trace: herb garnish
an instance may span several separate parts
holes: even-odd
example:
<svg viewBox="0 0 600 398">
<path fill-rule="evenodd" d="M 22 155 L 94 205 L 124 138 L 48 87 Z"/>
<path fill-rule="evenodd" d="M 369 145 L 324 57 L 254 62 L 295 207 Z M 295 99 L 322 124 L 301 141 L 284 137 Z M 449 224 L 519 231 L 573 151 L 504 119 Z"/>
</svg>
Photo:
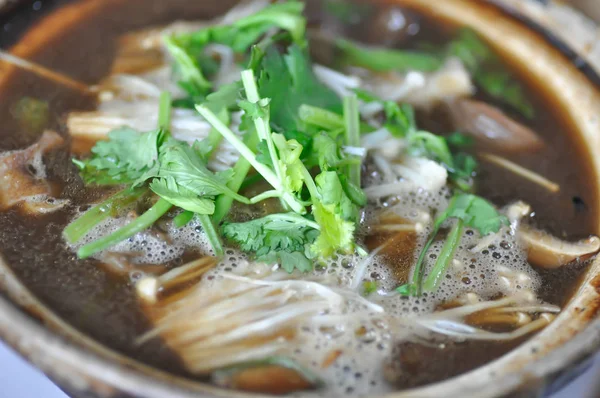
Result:
<svg viewBox="0 0 600 398">
<path fill-rule="evenodd" d="M 508 225 L 508 219 L 504 216 L 500 215 L 497 211 L 489 202 L 482 198 L 471 194 L 457 194 L 452 199 L 448 207 L 443 214 L 436 218 L 430 238 L 425 245 L 416 264 L 411 282 L 398 288 L 398 292 L 404 295 L 421 295 L 423 290 L 434 291 L 439 285 L 452 259 L 454 253 L 460 242 L 465 227 L 469 227 L 478 231 L 481 236 L 497 233 L 503 225 Z M 448 235 L 444 246 L 431 272 L 423 284 L 424 259 L 444 223 L 453 219 L 457 221 Z"/>
<path fill-rule="evenodd" d="M 175 227 L 182 227 L 197 218 L 217 255 L 223 255 L 223 237 L 254 256 L 257 261 L 279 265 L 288 272 L 311 270 L 315 260 L 331 258 L 335 253 L 365 252 L 356 244 L 355 231 L 367 199 L 361 187 L 361 168 L 364 154 L 360 135 L 372 132 L 374 128 L 361 118 L 358 102 L 381 102 L 384 110 L 383 125 L 393 136 L 406 141 L 406 153 L 440 162 L 447 170 L 453 185 L 464 192 L 470 191 L 477 163 L 472 157 L 460 151 L 470 144 L 468 138 L 459 134 L 443 137 L 418 128 L 412 106 L 377 99 L 368 93 L 360 91 L 341 99 L 315 76 L 305 35 L 306 21 L 302 16 L 303 3 L 293 1 L 271 5 L 255 14 L 228 25 L 217 25 L 192 33 L 165 38 L 165 44 L 173 59 L 175 74 L 188 97 L 172 103 L 168 93 L 161 96 L 158 128 L 143 134 L 127 127 L 110 132 L 108 141 L 97 143 L 88 159 L 74 160 L 87 184 L 128 187 L 73 222 L 65 231 L 66 240 L 74 244 L 103 220 L 147 195 L 157 199 L 147 211 L 118 231 L 80 248 L 78 255 L 85 259 L 148 228 L 173 208 L 181 211 L 173 220 Z M 436 288 L 449 263 L 466 227 L 474 228 L 484 235 L 498 231 L 506 221 L 488 202 L 474 195 L 462 193 L 455 196 L 447 210 L 436 220 L 433 233 L 418 261 L 412 282 L 398 289 L 402 294 L 417 295 Z M 349 62 L 377 70 L 404 69 L 435 70 L 442 64 L 439 57 L 422 53 L 375 49 L 340 40 L 337 44 Z M 208 137 L 192 146 L 174 139 L 170 133 L 170 117 L 173 105 L 194 108 L 213 127 Z M 207 46 L 217 43 L 230 47 L 245 67 L 238 81 L 216 88 L 211 83 L 216 63 L 206 55 Z M 278 199 L 283 210 L 254 220 L 237 222 L 227 218 L 234 201 L 245 207 L 268 199 Z M 438 232 L 448 220 L 456 220 L 434 269 L 423 283 L 424 258 Z M 214 172 L 208 166 L 211 156 L 224 139 L 241 155 L 236 164 L 229 170 Z M 452 47 L 470 69 L 478 67 L 489 58 L 478 43 L 466 40 Z M 258 183 L 271 187 L 250 198 L 239 192 L 244 187 Z M 233 111 L 242 113 L 242 123 L 235 130 L 231 124 Z M 377 290 L 377 283 L 365 283 L 365 295 Z"/>
</svg>

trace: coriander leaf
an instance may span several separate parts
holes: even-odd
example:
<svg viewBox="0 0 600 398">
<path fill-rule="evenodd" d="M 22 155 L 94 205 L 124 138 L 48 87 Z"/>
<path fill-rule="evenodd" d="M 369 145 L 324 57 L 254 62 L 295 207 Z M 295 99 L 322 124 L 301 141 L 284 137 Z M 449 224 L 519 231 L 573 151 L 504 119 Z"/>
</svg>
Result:
<svg viewBox="0 0 600 398">
<path fill-rule="evenodd" d="M 358 217 L 358 208 L 346 195 L 344 191 L 337 172 L 331 171 L 324 172 L 317 176 L 315 180 L 318 192 L 318 198 L 313 198 L 313 214 L 317 223 L 320 227 L 320 234 L 313 246 L 312 251 L 319 256 L 323 258 L 327 258 L 339 250 L 349 252 L 354 248 L 354 239 L 355 223 Z"/>
<path fill-rule="evenodd" d="M 306 47 L 305 35 L 306 21 L 302 14 L 304 7 L 303 3 L 296 1 L 289 2 L 272 4 L 257 12 L 227 25 L 214 25 L 194 32 L 169 36 L 164 39 L 166 47 L 173 59 L 175 74 L 179 76 L 179 84 L 188 94 L 188 98 L 176 101 L 176 105 L 191 108 L 200 102 L 211 92 L 212 84 L 207 77 L 216 72 L 219 67 L 214 60 L 204 53 L 208 44 L 220 44 L 230 47 L 237 54 L 244 53 L 263 36 L 274 28 L 278 28 L 289 32 L 294 42 L 301 47 Z"/>
<path fill-rule="evenodd" d="M 225 223 L 222 227 L 222 233 L 228 239 L 238 244 L 243 251 L 256 254 L 257 260 L 269 263 L 279 263 L 287 271 L 291 273 L 296 268 L 303 272 L 312 270 L 312 264 L 304 254 L 307 246 L 313 243 L 316 236 L 314 227 L 319 227 L 312 222 L 294 213 L 287 214 L 276 214 L 243 223 Z"/>
<path fill-rule="evenodd" d="M 248 199 L 230 190 L 226 184 L 232 177 L 232 170 L 218 173 L 214 173 L 207 169 L 203 161 L 201 156 L 185 143 L 171 140 L 161 148 L 160 169 L 157 177 L 166 178 L 172 178 L 178 186 L 192 192 L 198 196 L 203 197 L 207 196 L 212 197 L 223 194 L 232 197 L 237 200 L 244 203 L 248 203 Z"/>
<path fill-rule="evenodd" d="M 447 168 L 452 168 L 454 164 L 453 158 L 445 138 L 425 131 L 418 131 L 408 137 L 409 145 L 408 151 L 411 155 L 425 157 L 436 161 L 443 164 Z"/>
<path fill-rule="evenodd" d="M 336 206 L 336 213 L 339 213 L 345 220 L 356 221 L 358 213 L 358 210 L 354 204 L 346 194 L 341 183 L 339 174 L 332 171 L 320 173 L 315 179 L 316 183 L 321 195 L 321 204 Z"/>
<path fill-rule="evenodd" d="M 529 119 L 535 118 L 535 110 L 533 105 L 528 98 L 526 93 L 520 82 L 507 70 L 486 70 L 482 69 L 475 74 L 475 82 L 488 94 L 494 98 L 507 104 L 515 109 L 524 116 Z M 495 68 L 499 68 L 498 63 Z"/>
<path fill-rule="evenodd" d="M 341 102 L 335 93 L 318 81 L 312 70 L 312 66 L 307 54 L 297 46 L 293 45 L 288 50 L 287 55 L 282 55 L 273 49 L 267 52 L 262 64 L 262 70 L 260 74 L 258 84 L 260 95 L 271 99 L 271 122 L 276 130 L 283 132 L 292 130 L 299 131 L 307 131 L 299 115 L 299 109 L 301 105 L 305 104 L 323 108 L 336 112 L 341 112 Z"/>
<path fill-rule="evenodd" d="M 260 141 L 257 147 L 257 153 L 256 160 L 270 167 L 270 168 L 274 168 L 273 161 L 270 155 L 269 148 L 266 140 L 261 140 L 263 141 Z"/>
<path fill-rule="evenodd" d="M 343 159 L 340 148 L 337 142 L 325 133 L 320 133 L 313 138 L 313 156 L 316 157 L 317 163 L 322 171 L 328 171 L 337 168 Z"/>
<path fill-rule="evenodd" d="M 203 73 L 200 65 L 198 61 L 189 51 L 182 42 L 175 37 L 165 36 L 164 41 L 167 49 L 175 61 L 174 66 L 174 73 L 180 78 L 179 85 L 188 93 L 190 97 L 195 98 L 205 96 L 210 90 L 212 86 Z"/>
<path fill-rule="evenodd" d="M 297 1 L 290 1 L 282 3 L 275 3 L 256 13 L 235 23 L 234 25 L 237 30 L 238 41 L 245 44 L 232 47 L 239 52 L 245 51 L 253 43 L 257 41 L 260 36 L 274 27 L 276 27 L 289 32 L 294 42 L 298 45 L 302 47 L 306 46 L 305 40 L 306 20 L 303 15 L 304 7 L 304 3 Z M 249 28 L 253 28 L 250 32 Z"/>
<path fill-rule="evenodd" d="M 279 256 L 279 262 L 282 268 L 289 273 L 291 273 L 296 269 L 304 273 L 312 271 L 313 267 L 312 261 L 305 256 L 304 252 L 291 252 L 281 251 L 276 254 Z"/>
<path fill-rule="evenodd" d="M 283 184 L 286 189 L 292 192 L 299 192 L 302 188 L 304 184 L 304 180 L 303 171 L 304 167 L 302 162 L 300 159 L 303 149 L 303 148 L 296 140 L 286 140 L 285 136 L 281 134 L 272 134 L 272 138 L 279 155 L 279 166 L 284 180 Z"/>
<path fill-rule="evenodd" d="M 449 170 L 451 179 L 458 187 L 460 189 L 466 192 L 472 190 L 475 175 L 477 171 L 478 164 L 473 156 L 463 153 L 459 153 L 454 156 L 454 164 L 451 170 Z"/>
<path fill-rule="evenodd" d="M 336 47 L 342 54 L 344 64 L 366 68 L 376 72 L 416 70 L 430 72 L 437 70 L 442 66 L 442 62 L 439 57 L 427 53 L 415 51 L 391 49 L 363 45 L 344 39 L 340 39 L 335 42 Z"/>
<path fill-rule="evenodd" d="M 237 106 L 237 102 L 241 97 L 242 85 L 240 81 L 223 85 L 216 91 L 208 95 L 204 101 L 204 105 L 211 109 L 213 112 L 218 113 L 231 108 Z"/>
<path fill-rule="evenodd" d="M 163 130 L 157 130 L 146 133 L 140 133 L 130 128 L 122 128 L 109 132 L 108 141 L 99 141 L 92 149 L 92 158 L 75 162 L 80 169 L 84 181 L 89 184 L 108 185 L 131 183 L 138 185 L 144 181 L 144 176 L 157 170 L 158 164 L 158 147 L 164 136 Z"/>
<path fill-rule="evenodd" d="M 456 196 L 451 207 L 447 213 L 449 218 L 458 218 L 464 221 L 466 226 L 477 230 L 482 237 L 493 233 L 497 233 L 503 225 L 509 225 L 508 219 L 504 216 L 499 214 L 492 204 L 478 196 L 470 194 L 463 194 Z"/>
<path fill-rule="evenodd" d="M 244 111 L 245 115 L 249 117 L 254 120 L 257 119 L 270 119 L 270 110 L 269 105 L 271 99 L 265 98 L 257 102 L 251 102 L 247 100 L 243 100 L 239 101 L 239 107 Z"/>
<path fill-rule="evenodd" d="M 180 186 L 176 183 L 174 178 L 170 177 L 168 178 L 158 178 L 153 180 L 150 184 L 150 189 L 159 196 L 173 205 L 194 213 L 201 214 L 213 214 L 215 207 L 213 199 L 201 198 L 195 193 Z"/>
<path fill-rule="evenodd" d="M 313 214 L 317 223 L 321 226 L 321 231 L 317 239 L 311 248 L 312 251 L 321 258 L 327 258 L 333 255 L 337 251 L 350 252 L 354 247 L 354 234 L 355 226 L 354 222 L 344 220 L 339 212 L 336 211 L 336 206 L 318 203 L 313 206 Z"/>
<path fill-rule="evenodd" d="M 383 102 L 386 119 L 385 127 L 396 137 L 401 138 L 409 136 L 417 131 L 417 128 L 414 109 L 410 104 L 401 104 L 391 101 L 381 101 Z"/>
<path fill-rule="evenodd" d="M 456 56 L 461 59 L 467 68 L 472 71 L 477 70 L 482 64 L 495 57 L 495 55 L 489 46 L 484 42 L 480 38 L 476 32 L 468 28 L 464 28 L 459 33 L 456 39 L 449 43 L 447 50 L 448 55 Z"/>
</svg>

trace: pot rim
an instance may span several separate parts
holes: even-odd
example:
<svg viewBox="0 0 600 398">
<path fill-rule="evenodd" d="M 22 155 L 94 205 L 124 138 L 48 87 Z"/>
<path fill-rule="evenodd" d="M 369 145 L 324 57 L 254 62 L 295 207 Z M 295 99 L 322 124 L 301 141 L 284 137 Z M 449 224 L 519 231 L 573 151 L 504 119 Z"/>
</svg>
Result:
<svg viewBox="0 0 600 398">
<path fill-rule="evenodd" d="M 140 364 L 98 344 L 90 338 L 81 334 L 58 318 L 51 310 L 37 300 L 26 288 L 21 285 L 8 266 L 0 258 L 0 286 L 0 293 L 3 289 L 6 296 L 0 294 L 0 337 L 59 383 L 63 383 L 79 391 L 89 391 L 102 396 L 116 396 L 123 392 L 136 396 L 155 398 L 167 396 L 180 398 L 197 397 L 201 394 L 214 397 L 243 397 L 260 396 L 225 390 L 178 377 Z M 558 374 L 567 367 L 589 356 L 600 347 L 600 319 L 589 322 L 582 331 L 575 331 L 573 338 L 513 371 L 495 380 L 494 387 L 466 384 L 455 390 L 465 396 L 490 397 L 513 392 L 526 385 L 538 389 L 545 389 L 545 378 Z M 594 67 L 553 32 L 500 0 L 486 0 L 502 10 L 508 17 L 513 18 L 542 36 L 549 45 L 569 59 L 578 70 L 584 73 L 589 82 L 596 87 L 600 87 L 600 76 Z M 461 376 L 417 390 L 402 391 L 391 395 L 396 398 L 418 396 L 433 387 L 455 382 Z M 597 291 L 600 282 L 593 278 L 585 283 Z M 87 1 L 88 5 L 96 1 Z"/>
</svg>

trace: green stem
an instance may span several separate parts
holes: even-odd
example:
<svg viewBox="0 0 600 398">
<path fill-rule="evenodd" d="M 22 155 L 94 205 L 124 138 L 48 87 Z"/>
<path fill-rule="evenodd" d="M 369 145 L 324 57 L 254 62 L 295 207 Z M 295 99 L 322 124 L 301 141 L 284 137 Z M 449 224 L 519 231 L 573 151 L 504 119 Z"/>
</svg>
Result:
<svg viewBox="0 0 600 398">
<path fill-rule="evenodd" d="M 207 158 L 210 158 L 217 149 L 224 137 L 213 127 L 212 127 L 206 139 L 210 148 L 211 148 L 210 152 L 207 154 Z M 230 117 L 229 113 L 225 108 L 217 115 L 224 124 L 229 125 L 230 123 Z"/>
<path fill-rule="evenodd" d="M 159 104 L 159 108 L 158 127 L 166 132 L 170 129 L 171 119 L 171 112 L 172 108 L 171 105 L 172 101 L 170 93 L 167 91 L 163 91 L 160 96 Z"/>
<path fill-rule="evenodd" d="M 358 100 L 356 95 L 352 95 L 344 98 L 343 104 L 344 106 L 344 114 L 346 138 L 346 144 L 351 147 L 360 147 L 360 116 L 358 108 Z M 348 175 L 350 182 L 360 189 L 361 186 L 361 164 L 356 165 L 348 165 Z"/>
<path fill-rule="evenodd" d="M 177 228 L 181 228 L 190 223 L 193 219 L 195 215 L 195 213 L 191 211 L 183 211 L 178 215 L 174 218 L 173 222 Z"/>
<path fill-rule="evenodd" d="M 251 204 L 255 204 L 267 199 L 275 198 L 279 198 L 281 194 L 277 191 L 273 190 L 269 191 L 266 191 L 258 195 L 251 198 L 250 200 Z"/>
<path fill-rule="evenodd" d="M 271 218 L 275 220 L 279 220 L 288 221 L 295 223 L 300 226 L 303 225 L 318 230 L 322 230 L 319 224 L 313 221 L 307 219 L 299 215 L 294 213 L 288 214 L 278 214 L 270 216 L 266 216 L 265 218 Z"/>
<path fill-rule="evenodd" d="M 242 141 L 231 129 L 221 122 L 217 116 L 209 109 L 203 105 L 196 105 L 197 111 L 229 141 L 240 153 L 265 179 L 274 189 L 282 191 L 281 197 L 284 202 L 294 211 L 301 214 L 305 213 L 304 206 L 291 193 L 283 191 L 283 187 L 281 181 L 273 171 L 266 165 L 256 160 L 256 154 L 245 145 Z"/>
<path fill-rule="evenodd" d="M 280 189 L 281 185 L 275 173 L 264 164 L 256 160 L 256 155 L 253 151 L 249 149 L 247 145 L 243 143 L 241 139 L 228 127 L 209 109 L 203 105 L 197 105 L 196 108 L 199 113 L 221 134 L 232 144 L 236 149 L 264 178 L 268 182 L 276 189 Z"/>
<path fill-rule="evenodd" d="M 321 199 L 321 197 L 318 191 L 318 189 L 314 180 L 312 176 L 306 167 L 306 166 L 303 165 L 302 170 L 303 178 L 312 199 L 313 199 L 313 203 L 318 203 Z"/>
<path fill-rule="evenodd" d="M 442 280 L 444 274 L 448 268 L 461 239 L 463 230 L 464 222 L 459 218 L 450 232 L 434 267 L 424 283 L 423 288 L 426 291 L 435 291 L 439 286 Z"/>
<path fill-rule="evenodd" d="M 122 208 L 131 204 L 138 200 L 147 191 L 145 188 L 132 190 L 126 189 L 115 194 L 103 202 L 93 207 L 76 220 L 71 223 L 65 228 L 64 233 L 65 239 L 71 244 L 75 243 L 85 236 L 88 232 L 103 221 L 113 215 Z"/>
<path fill-rule="evenodd" d="M 215 256 L 220 257 L 224 255 L 223 245 L 221 240 L 220 235 L 215 226 L 209 215 L 198 215 L 199 220 L 202 227 L 213 249 Z"/>
<path fill-rule="evenodd" d="M 226 185 L 234 192 L 239 192 L 252 166 L 246 158 L 241 157 L 233 167 L 233 178 Z M 217 225 L 221 223 L 230 210 L 233 203 L 233 198 L 229 196 L 220 195 L 215 202 L 215 211 L 213 215 L 213 220 Z M 252 132 L 248 132 L 245 137 L 245 145 L 251 149 L 254 149 L 258 143 L 258 136 Z M 260 177 L 260 173 L 256 175 Z"/>
<path fill-rule="evenodd" d="M 305 123 L 330 131 L 333 130 L 343 130 L 345 127 L 345 121 L 343 117 L 338 114 L 325 109 L 305 104 L 304 104 L 299 107 L 298 115 L 300 119 Z"/>
<path fill-rule="evenodd" d="M 414 70 L 430 72 L 437 70 L 442 66 L 442 60 L 437 56 L 422 52 L 372 47 L 364 46 L 344 39 L 340 39 L 335 42 L 336 46 L 342 53 L 345 63 L 366 68 L 377 72 Z"/>
<path fill-rule="evenodd" d="M 412 283 L 413 288 L 420 297 L 422 289 L 421 285 L 423 277 L 423 263 L 426 255 L 434 241 L 436 236 L 440 229 L 435 229 L 432 233 L 430 238 L 424 247 L 419 257 L 413 274 Z"/>
<path fill-rule="evenodd" d="M 78 251 L 78 258 L 85 259 L 99 252 L 109 248 L 150 227 L 172 208 L 172 205 L 167 201 L 163 199 L 160 199 L 147 211 L 142 215 L 124 227 L 118 230 L 113 233 L 98 240 L 82 247 Z"/>
<path fill-rule="evenodd" d="M 279 164 L 279 160 L 273 139 L 272 140 L 270 125 L 268 117 L 266 118 L 259 117 L 254 119 L 255 127 L 260 141 L 264 140 L 267 144 L 275 173 L 280 181 L 282 180 L 283 173 Z M 256 104 L 261 100 L 256 83 L 254 73 L 252 69 L 248 69 L 243 71 L 241 75 L 247 98 L 249 102 Z"/>
</svg>

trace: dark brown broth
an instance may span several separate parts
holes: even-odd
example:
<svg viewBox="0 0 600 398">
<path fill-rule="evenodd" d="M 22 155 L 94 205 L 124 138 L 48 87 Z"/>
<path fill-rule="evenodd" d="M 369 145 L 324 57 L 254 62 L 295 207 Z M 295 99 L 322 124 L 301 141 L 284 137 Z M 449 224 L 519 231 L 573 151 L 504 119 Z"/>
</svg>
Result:
<svg viewBox="0 0 600 398">
<path fill-rule="evenodd" d="M 14 210 L 0 214 L 0 243 L 3 255 L 14 271 L 35 295 L 78 329 L 110 347 L 155 366 L 177 372 L 183 372 L 176 358 L 158 342 L 142 346 L 135 345 L 134 340 L 149 327 L 138 305 L 131 283 L 112 277 L 99 269 L 93 260 L 79 261 L 61 240 L 62 230 L 73 215 L 71 210 L 37 218 L 24 217 Z M 519 163 L 549 177 L 561 185 L 561 192 L 555 195 L 483 162 L 478 179 L 478 193 L 501 205 L 520 199 L 530 203 L 536 211 L 530 222 L 561 237 L 578 238 L 595 232 L 597 200 L 591 187 L 595 182 L 582 147 L 573 137 L 571 126 L 560 118 L 560 112 L 551 112 L 555 105 L 536 95 L 534 86 L 528 89 L 536 107 L 537 118 L 529 125 L 549 143 L 544 151 L 511 158 Z M 180 0 L 166 2 L 158 0 L 128 0 L 119 5 L 108 6 L 91 20 L 83 21 L 61 39 L 36 54 L 35 61 L 86 82 L 95 83 L 108 73 L 114 52 L 116 38 L 124 32 L 181 18 L 198 19 L 222 12 L 231 2 L 192 2 Z M 61 121 L 66 111 L 77 109 L 93 109 L 94 101 L 27 73 L 18 72 L 0 95 L 0 116 L 3 120 L 4 138 L 0 143 L 0 149 L 7 150 L 25 147 L 37 138 L 21 134 L 9 110 L 17 100 L 26 95 L 49 101 L 53 115 L 51 127 L 65 132 Z M 452 376 L 481 365 L 513 348 L 516 343 L 470 343 L 466 345 L 450 344 L 443 349 L 409 348 L 406 355 L 429 356 L 444 365 L 436 369 L 409 359 L 426 370 L 417 380 L 398 380 L 398 388 L 420 385 Z M 349 27 L 339 23 L 327 28 L 341 31 L 356 39 L 367 38 L 370 43 L 399 45 L 410 48 L 425 43 L 441 44 L 451 38 L 455 29 L 417 15 L 411 15 L 412 21 L 420 23 L 418 33 L 408 41 L 398 38 L 391 41 L 369 30 L 380 29 L 372 23 L 381 16 L 375 10 L 362 13 L 364 20 L 356 19 Z M 47 158 L 51 178 L 64 186 L 63 197 L 72 199 L 75 205 L 85 203 L 98 193 L 84 188 L 68 158 L 64 151 Z M 547 301 L 563 304 L 584 267 L 577 267 L 566 271 L 548 271 L 541 273 L 544 281 L 543 296 Z M 450 126 L 441 118 L 431 119 L 431 115 L 419 115 L 423 125 L 436 132 L 447 133 Z M 333 20 L 321 17 L 311 18 L 316 22 Z"/>
</svg>

